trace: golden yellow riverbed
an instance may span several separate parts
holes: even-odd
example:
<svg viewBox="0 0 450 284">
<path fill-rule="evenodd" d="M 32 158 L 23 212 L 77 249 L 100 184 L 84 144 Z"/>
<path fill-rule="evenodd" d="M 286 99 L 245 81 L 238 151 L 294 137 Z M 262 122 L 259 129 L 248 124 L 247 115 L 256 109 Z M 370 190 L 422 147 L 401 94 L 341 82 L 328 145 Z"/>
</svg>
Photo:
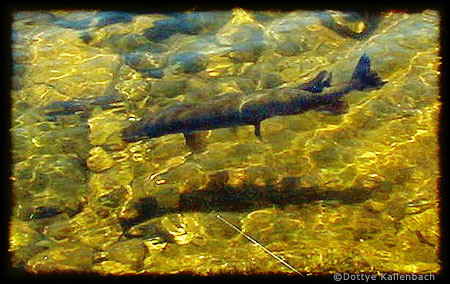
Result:
<svg viewBox="0 0 450 284">
<path fill-rule="evenodd" d="M 93 272 L 101 274 L 142 274 L 295 273 L 291 269 L 218 219 L 217 213 L 303 274 L 360 273 L 436 273 L 440 272 L 439 167 L 438 121 L 441 103 L 439 99 L 439 35 L 440 15 L 430 9 L 419 13 L 387 11 L 377 15 L 360 16 L 334 11 L 253 12 L 237 8 L 231 11 L 166 14 L 110 14 L 94 11 L 17 12 L 12 23 L 13 57 L 12 121 L 13 193 L 9 240 L 12 266 L 32 273 L 55 272 Z M 130 143 L 123 142 L 119 133 L 130 123 L 152 113 L 158 113 L 180 102 L 201 102 L 228 91 L 246 93 L 293 86 L 306 82 L 325 69 L 333 74 L 332 86 L 348 82 L 356 63 L 364 52 L 371 58 L 372 68 L 388 83 L 378 90 L 353 92 L 345 97 L 349 105 L 348 112 L 338 115 L 313 110 L 299 115 L 269 118 L 262 123 L 263 141 L 254 136 L 252 126 L 211 130 L 204 133 L 204 150 L 195 152 L 186 145 L 182 134 L 176 134 Z M 119 96 L 120 100 L 106 107 L 99 105 L 84 111 L 52 116 L 44 114 L 42 108 L 58 101 L 88 100 L 113 94 Z M 267 194 L 275 195 L 268 203 Z"/>
</svg>

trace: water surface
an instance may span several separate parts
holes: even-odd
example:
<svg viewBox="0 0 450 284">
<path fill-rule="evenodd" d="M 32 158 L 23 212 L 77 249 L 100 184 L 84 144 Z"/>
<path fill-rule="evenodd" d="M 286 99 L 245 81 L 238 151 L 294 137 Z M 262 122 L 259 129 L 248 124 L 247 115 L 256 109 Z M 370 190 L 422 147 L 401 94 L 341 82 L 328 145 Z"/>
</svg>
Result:
<svg viewBox="0 0 450 284">
<path fill-rule="evenodd" d="M 237 8 L 231 11 L 192 12 L 159 14 L 92 11 L 68 11 L 20 12 L 14 14 L 12 29 L 13 74 L 12 105 L 13 209 L 10 222 L 10 251 L 13 265 L 32 273 L 55 272 L 93 272 L 101 274 L 158 274 L 191 273 L 204 275 L 222 273 L 295 273 L 215 217 L 219 214 L 304 274 L 357 273 L 438 273 L 441 268 L 439 260 L 439 192 L 438 119 L 441 103 L 439 99 L 439 13 L 430 10 L 414 13 L 387 11 L 376 15 L 333 11 L 254 12 Z M 332 85 L 340 85 L 348 81 L 357 62 L 364 52 L 371 58 L 373 69 L 388 83 L 378 90 L 353 92 L 347 96 L 348 110 L 338 115 L 317 111 L 268 119 L 262 122 L 263 141 L 254 136 L 252 126 L 211 130 L 202 133 L 202 149 L 197 151 L 187 146 L 181 133 L 130 143 L 123 142 L 120 135 L 123 128 L 145 116 L 159 113 L 180 103 L 199 103 L 225 93 L 250 93 L 296 86 L 310 80 L 324 69 L 333 74 Z M 81 102 L 81 109 L 66 111 L 75 102 Z"/>
</svg>

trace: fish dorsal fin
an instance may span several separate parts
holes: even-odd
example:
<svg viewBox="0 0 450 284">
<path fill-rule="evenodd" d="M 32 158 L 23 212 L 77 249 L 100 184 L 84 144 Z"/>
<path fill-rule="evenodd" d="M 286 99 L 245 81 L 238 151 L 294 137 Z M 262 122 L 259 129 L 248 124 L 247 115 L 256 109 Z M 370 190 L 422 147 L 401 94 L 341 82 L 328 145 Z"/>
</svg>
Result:
<svg viewBox="0 0 450 284">
<path fill-rule="evenodd" d="M 300 89 L 314 93 L 320 93 L 326 87 L 330 87 L 331 85 L 331 81 L 332 75 L 326 71 L 321 71 L 315 78 L 310 81 L 303 84 L 299 86 Z"/>
</svg>

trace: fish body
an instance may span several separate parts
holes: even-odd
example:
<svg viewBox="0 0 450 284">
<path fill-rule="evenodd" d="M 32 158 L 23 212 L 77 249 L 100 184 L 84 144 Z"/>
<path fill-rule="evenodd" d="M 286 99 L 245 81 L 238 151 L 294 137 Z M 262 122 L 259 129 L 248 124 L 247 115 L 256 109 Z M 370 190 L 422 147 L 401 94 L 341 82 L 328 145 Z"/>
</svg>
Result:
<svg viewBox="0 0 450 284">
<path fill-rule="evenodd" d="M 57 116 L 64 115 L 72 115 L 79 112 L 83 112 L 87 113 L 91 111 L 96 107 L 100 107 L 103 109 L 113 108 L 115 103 L 122 101 L 123 99 L 121 96 L 114 94 L 112 95 L 108 95 L 95 98 L 85 99 L 80 99 L 69 101 L 57 101 L 50 104 L 46 106 L 40 108 L 49 120 L 55 121 Z"/>
<path fill-rule="evenodd" d="M 122 139 L 127 142 L 133 142 L 148 138 L 154 138 L 170 134 L 183 133 L 187 139 L 192 132 L 198 131 L 246 125 L 255 125 L 255 136 L 261 137 L 260 124 L 263 120 L 276 116 L 299 114 L 310 110 L 327 111 L 337 114 L 342 113 L 342 109 L 346 104 L 341 100 L 345 95 L 355 90 L 362 90 L 382 87 L 386 82 L 381 80 L 376 73 L 370 69 L 370 58 L 364 54 L 360 59 L 353 73 L 350 82 L 341 87 L 330 87 L 331 74 L 323 70 L 313 80 L 295 88 L 281 88 L 249 94 L 227 93 L 201 103 L 189 104 L 181 103 L 155 116 L 149 116 L 125 128 L 122 133 Z"/>
</svg>

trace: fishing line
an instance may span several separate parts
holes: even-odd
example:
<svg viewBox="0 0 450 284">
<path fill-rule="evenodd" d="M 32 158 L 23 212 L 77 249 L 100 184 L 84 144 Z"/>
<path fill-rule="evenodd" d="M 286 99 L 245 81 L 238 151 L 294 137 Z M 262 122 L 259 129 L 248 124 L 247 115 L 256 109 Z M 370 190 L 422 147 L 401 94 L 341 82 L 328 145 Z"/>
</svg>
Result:
<svg viewBox="0 0 450 284">
<path fill-rule="evenodd" d="M 287 262 L 271 251 L 262 245 L 257 241 L 250 236 L 245 233 L 236 226 L 229 222 L 217 213 L 216 217 L 220 220 L 243 236 L 248 240 L 257 246 L 262 249 L 271 256 L 290 269 L 298 274 L 302 276 L 304 276 L 304 275 Z"/>
</svg>

